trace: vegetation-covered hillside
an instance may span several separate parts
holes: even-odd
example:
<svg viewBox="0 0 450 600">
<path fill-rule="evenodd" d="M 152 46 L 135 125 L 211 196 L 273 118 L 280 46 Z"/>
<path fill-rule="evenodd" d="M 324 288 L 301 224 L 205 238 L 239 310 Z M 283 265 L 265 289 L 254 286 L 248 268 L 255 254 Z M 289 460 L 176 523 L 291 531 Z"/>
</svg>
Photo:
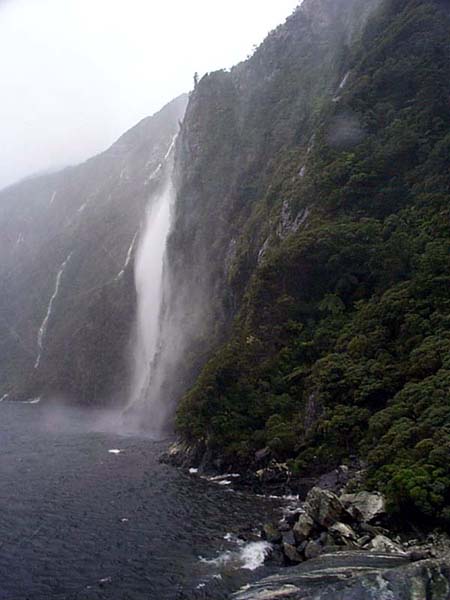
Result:
<svg viewBox="0 0 450 600">
<path fill-rule="evenodd" d="M 220 345 L 181 404 L 176 422 L 182 435 L 234 466 L 251 464 L 257 451 L 268 446 L 274 458 L 287 461 L 300 476 L 321 472 L 354 455 L 368 461 L 368 482 L 386 493 L 393 511 L 407 510 L 409 514 L 450 524 L 450 12 L 446 3 L 435 0 L 384 0 L 370 17 L 361 36 L 354 20 L 345 23 L 348 38 L 324 38 L 310 16 L 315 2 L 306 2 L 285 26 L 273 34 L 251 60 L 230 74 L 213 75 L 201 82 L 192 99 L 183 133 L 195 131 L 195 103 L 203 103 L 213 114 L 207 130 L 223 132 L 220 148 L 198 167 L 214 175 L 215 184 L 233 179 L 233 190 L 221 188 L 207 199 L 216 216 L 224 216 L 230 243 L 226 273 L 228 304 L 224 312 L 235 320 L 226 342 Z M 277 82 L 262 95 L 247 98 L 244 85 L 251 76 Z M 294 31 L 301 27 L 308 31 L 309 55 L 299 55 Z M 328 55 L 323 45 L 333 53 L 325 67 L 314 71 L 314 59 Z M 226 150 L 229 171 L 215 173 L 216 162 Z M 213 98 L 218 78 L 221 82 L 220 102 Z M 248 138 L 241 156 L 235 140 Z M 327 11 L 327 2 L 316 0 L 317 9 Z M 228 112 L 222 110 L 225 90 L 229 103 Z M 356 16 L 363 10 L 354 2 Z M 247 100 L 251 111 L 241 108 Z"/>
</svg>

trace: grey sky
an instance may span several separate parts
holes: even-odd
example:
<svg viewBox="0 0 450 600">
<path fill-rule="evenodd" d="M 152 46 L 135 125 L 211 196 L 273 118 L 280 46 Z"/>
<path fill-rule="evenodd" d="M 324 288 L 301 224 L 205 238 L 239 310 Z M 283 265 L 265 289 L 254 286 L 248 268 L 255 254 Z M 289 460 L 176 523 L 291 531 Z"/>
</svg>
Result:
<svg viewBox="0 0 450 600">
<path fill-rule="evenodd" d="M 175 96 L 190 89 L 194 72 L 203 73 L 232 65 L 244 59 L 269 31 L 284 20 L 298 4 L 297 0 L 95 0 L 0 0 L 0 188 L 30 173 L 78 162 L 104 149 L 122 133 L 142 118 L 156 111 Z"/>
</svg>

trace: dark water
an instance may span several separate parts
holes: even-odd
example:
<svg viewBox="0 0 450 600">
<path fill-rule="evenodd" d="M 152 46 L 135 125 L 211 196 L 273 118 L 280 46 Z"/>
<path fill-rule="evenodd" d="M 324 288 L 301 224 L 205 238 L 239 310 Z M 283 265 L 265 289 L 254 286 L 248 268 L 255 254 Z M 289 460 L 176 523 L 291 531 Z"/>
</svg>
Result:
<svg viewBox="0 0 450 600">
<path fill-rule="evenodd" d="M 230 486 L 220 485 L 160 464 L 157 459 L 165 445 L 144 438 L 122 437 L 115 434 L 89 431 L 86 418 L 76 414 L 55 414 L 39 404 L 23 405 L 3 402 L 0 406 L 0 600 L 46 600 L 50 599 L 87 600 L 175 600 L 205 598 L 223 599 L 242 585 L 269 572 L 267 566 L 252 570 L 243 567 L 253 566 L 262 547 L 239 543 L 234 534 L 280 512 L 280 501 L 253 497 L 233 491 Z M 121 449 L 121 454 L 110 454 L 109 449 Z"/>
</svg>

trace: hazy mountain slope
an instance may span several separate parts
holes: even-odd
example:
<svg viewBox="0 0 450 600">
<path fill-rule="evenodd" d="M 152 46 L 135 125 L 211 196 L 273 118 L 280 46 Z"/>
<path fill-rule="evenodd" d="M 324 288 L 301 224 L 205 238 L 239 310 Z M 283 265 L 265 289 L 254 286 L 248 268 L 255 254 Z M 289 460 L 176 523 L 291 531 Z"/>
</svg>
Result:
<svg viewBox="0 0 450 600">
<path fill-rule="evenodd" d="M 287 461 L 300 474 L 318 473 L 353 454 L 368 458 L 370 482 L 386 490 L 392 508 L 444 521 L 449 518 L 450 474 L 446 456 L 450 447 L 449 361 L 450 353 L 450 291 L 449 168 L 450 110 L 448 90 L 450 71 L 450 14 L 446 3 L 430 0 L 389 0 L 374 2 L 310 0 L 268 38 L 252 59 L 228 73 L 215 73 L 201 81 L 189 103 L 179 146 L 179 198 L 171 250 L 174 275 L 185 290 L 195 280 L 194 306 L 206 307 L 203 319 L 193 311 L 197 342 L 210 333 L 209 343 L 217 344 L 236 314 L 230 339 L 214 354 L 178 410 L 178 430 L 188 440 L 226 464 L 251 465 L 257 450 L 268 447 L 273 458 Z M 376 10 L 363 28 L 369 9 Z"/>
<path fill-rule="evenodd" d="M 66 395 L 78 403 L 113 402 L 127 383 L 127 346 L 135 313 L 135 304 L 132 259 L 146 205 L 161 183 L 161 163 L 179 127 L 187 98 L 179 97 L 154 116 L 144 120 L 124 135 L 107 151 L 81 165 L 53 174 L 29 179 L 0 192 L 0 396 L 8 393 L 10 398 L 19 399 L 51 392 Z"/>
</svg>

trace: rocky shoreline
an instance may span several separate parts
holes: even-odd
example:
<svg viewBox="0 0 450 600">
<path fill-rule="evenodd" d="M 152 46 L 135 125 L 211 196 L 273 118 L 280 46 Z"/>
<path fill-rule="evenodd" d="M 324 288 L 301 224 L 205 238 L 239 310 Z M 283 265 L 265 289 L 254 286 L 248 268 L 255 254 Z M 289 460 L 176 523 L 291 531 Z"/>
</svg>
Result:
<svg viewBox="0 0 450 600">
<path fill-rule="evenodd" d="M 301 563 L 318 557 L 324 553 L 329 554 L 334 552 L 358 550 L 395 554 L 414 561 L 438 557 L 431 543 L 425 541 L 421 543 L 416 539 L 402 542 L 399 537 L 393 540 L 389 531 L 382 524 L 386 514 L 384 497 L 380 494 L 363 491 L 353 494 L 345 493 L 339 496 L 330 491 L 315 487 L 309 492 L 304 503 L 300 505 L 298 511 L 290 514 L 277 525 L 267 524 L 263 527 L 262 537 L 274 546 L 272 557 L 285 566 Z"/>
<path fill-rule="evenodd" d="M 242 473 L 234 484 L 253 492 L 278 495 L 295 494 L 299 499 L 280 522 L 264 524 L 260 536 L 271 544 L 272 549 L 266 560 L 279 568 L 278 574 L 243 589 L 234 596 L 237 600 L 274 600 L 280 598 L 291 600 L 323 599 L 370 600 L 450 600 L 450 540 L 446 534 L 438 532 L 428 534 L 394 531 L 386 509 L 386 503 L 383 494 L 362 489 L 363 471 L 361 464 L 343 465 L 320 477 L 300 480 L 293 477 L 286 466 L 269 459 L 264 466 Z M 218 471 L 205 454 L 178 442 L 171 446 L 161 461 L 202 474 L 217 475 Z M 256 457 L 256 464 L 266 457 Z"/>
</svg>

